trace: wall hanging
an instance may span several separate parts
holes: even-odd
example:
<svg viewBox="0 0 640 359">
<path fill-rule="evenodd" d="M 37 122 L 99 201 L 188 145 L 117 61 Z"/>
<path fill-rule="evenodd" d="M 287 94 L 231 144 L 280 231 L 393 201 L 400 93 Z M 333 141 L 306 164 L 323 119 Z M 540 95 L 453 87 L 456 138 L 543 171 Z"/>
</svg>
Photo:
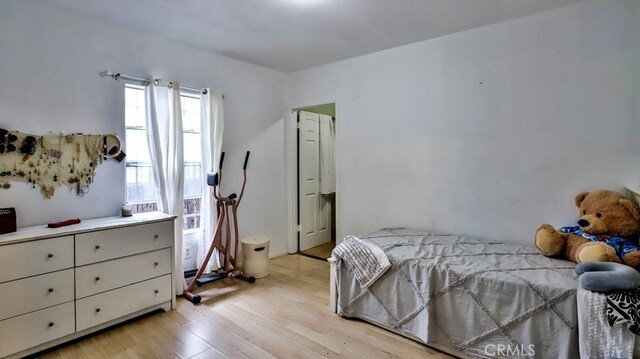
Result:
<svg viewBox="0 0 640 359">
<path fill-rule="evenodd" d="M 8 131 L 0 128 L 0 181 L 2 188 L 7 189 L 11 187 L 9 182 L 14 181 L 28 182 L 35 188 L 37 184 L 46 198 L 51 198 L 58 187 L 64 184 L 81 196 L 88 192 L 89 186 L 93 181 L 95 174 L 96 168 L 104 159 L 113 158 L 119 162 L 123 160 L 126 155 L 122 150 L 122 143 L 116 135 L 110 134 L 97 135 L 80 133 L 72 134 L 58 134 L 50 133 L 38 136 L 18 131 Z"/>
</svg>

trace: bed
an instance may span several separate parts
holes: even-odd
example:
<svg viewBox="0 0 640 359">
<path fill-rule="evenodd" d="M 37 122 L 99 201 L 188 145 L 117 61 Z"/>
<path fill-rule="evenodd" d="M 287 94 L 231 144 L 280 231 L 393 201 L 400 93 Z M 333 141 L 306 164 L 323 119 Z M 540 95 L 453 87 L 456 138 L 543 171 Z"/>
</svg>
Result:
<svg viewBox="0 0 640 359">
<path fill-rule="evenodd" d="M 585 319 L 580 323 L 577 306 L 579 289 L 574 263 L 544 257 L 532 246 L 501 243 L 455 235 L 432 234 L 422 230 L 399 228 L 387 228 L 358 238 L 381 249 L 389 260 L 390 268 L 369 285 L 364 286 L 354 277 L 354 268 L 339 256 L 333 258 L 331 278 L 332 308 L 341 316 L 361 319 L 456 356 L 480 358 L 507 357 L 576 358 L 581 351 L 590 353 L 589 358 L 606 357 L 596 355 L 596 345 L 608 345 L 607 340 L 633 341 L 633 336 L 624 338 L 618 333 L 608 338 L 601 336 L 603 343 L 587 343 L 579 338 L 579 328 L 588 327 L 595 328 L 597 323 Z M 603 295 L 581 290 L 580 297 L 583 304 L 582 317 L 588 317 L 588 311 Z M 598 332 L 592 329 L 591 334 L 594 338 Z"/>
<path fill-rule="evenodd" d="M 579 287 L 577 294 L 577 307 L 579 328 L 580 348 L 580 357 L 592 359 L 625 358 L 640 358 L 640 337 L 628 330 L 628 324 L 622 325 L 617 324 L 610 326 L 606 319 L 607 301 L 607 297 L 605 294 L 593 292 Z"/>
</svg>

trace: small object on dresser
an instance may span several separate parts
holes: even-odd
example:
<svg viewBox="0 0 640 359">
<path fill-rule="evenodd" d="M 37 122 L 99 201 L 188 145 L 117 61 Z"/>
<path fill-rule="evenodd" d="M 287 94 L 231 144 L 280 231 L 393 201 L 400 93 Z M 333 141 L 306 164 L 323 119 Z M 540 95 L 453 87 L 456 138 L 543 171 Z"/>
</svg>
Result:
<svg viewBox="0 0 640 359">
<path fill-rule="evenodd" d="M 14 232 L 16 232 L 17 228 L 16 223 L 16 213 L 15 208 L 0 208 L 0 234 L 4 234 Z"/>
<path fill-rule="evenodd" d="M 131 205 L 125 204 L 122 207 L 121 211 L 122 217 L 131 217 L 133 214 L 133 208 Z"/>
<path fill-rule="evenodd" d="M 64 221 L 54 223 L 50 223 L 48 224 L 48 228 L 57 228 L 70 225 L 76 224 L 81 222 L 82 221 L 78 218 L 74 218 L 76 219 L 71 219 Z"/>
</svg>

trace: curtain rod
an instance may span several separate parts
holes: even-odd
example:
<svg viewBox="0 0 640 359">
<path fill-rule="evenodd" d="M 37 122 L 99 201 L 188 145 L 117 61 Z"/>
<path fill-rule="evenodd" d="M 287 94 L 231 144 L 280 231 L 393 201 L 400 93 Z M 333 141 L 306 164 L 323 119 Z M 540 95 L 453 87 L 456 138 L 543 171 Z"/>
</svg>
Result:
<svg viewBox="0 0 640 359">
<path fill-rule="evenodd" d="M 136 82 L 144 86 L 147 86 L 151 84 L 152 79 L 133 76 L 128 75 L 119 73 L 114 73 L 108 70 L 104 70 L 99 73 L 99 77 L 110 77 L 118 82 L 121 79 Z M 206 94 L 207 90 L 206 88 L 202 89 L 192 88 L 193 87 L 180 86 L 180 89 L 185 90 L 190 92 Z M 156 86 L 160 84 L 160 80 L 155 78 L 154 83 Z M 168 87 L 171 88 L 172 86 L 172 82 L 169 82 Z M 223 93 L 221 98 L 225 99 L 226 95 Z"/>
</svg>

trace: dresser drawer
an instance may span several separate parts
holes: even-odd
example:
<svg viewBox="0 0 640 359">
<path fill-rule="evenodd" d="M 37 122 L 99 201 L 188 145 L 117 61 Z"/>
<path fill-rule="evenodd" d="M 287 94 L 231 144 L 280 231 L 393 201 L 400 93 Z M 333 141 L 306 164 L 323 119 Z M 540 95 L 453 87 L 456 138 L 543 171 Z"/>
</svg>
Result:
<svg viewBox="0 0 640 359">
<path fill-rule="evenodd" d="M 163 303 L 171 300 L 171 275 L 167 275 L 156 278 L 144 282 L 138 283 L 82 299 L 76 300 L 76 322 L 77 332 L 149 307 L 155 305 Z"/>
<path fill-rule="evenodd" d="M 82 298 L 106 291 L 170 273 L 172 267 L 171 252 L 170 248 L 160 250 L 93 264 L 76 268 L 75 276 L 76 278 L 76 298 Z"/>
<path fill-rule="evenodd" d="M 151 251 L 172 246 L 174 228 L 173 221 L 165 221 L 161 222 L 87 233 L 79 234 L 75 236 L 76 253 L 76 265 L 79 266 L 140 253 Z"/>
<path fill-rule="evenodd" d="M 0 284 L 0 292 L 2 295 L 2 305 L 0 305 L 0 320 L 23 314 L 74 300 L 74 269 L 65 270 L 8 282 Z"/>
<path fill-rule="evenodd" d="M 53 340 L 74 333 L 74 307 L 73 302 L 70 302 L 49 308 L 5 320 L 0 322 L 0 358 Z"/>
<path fill-rule="evenodd" d="M 8 245 L 0 246 L 0 283 L 13 280 L 60 270 L 74 267 L 74 257 L 73 236 L 66 236 L 40 240 L 31 241 Z"/>
</svg>

